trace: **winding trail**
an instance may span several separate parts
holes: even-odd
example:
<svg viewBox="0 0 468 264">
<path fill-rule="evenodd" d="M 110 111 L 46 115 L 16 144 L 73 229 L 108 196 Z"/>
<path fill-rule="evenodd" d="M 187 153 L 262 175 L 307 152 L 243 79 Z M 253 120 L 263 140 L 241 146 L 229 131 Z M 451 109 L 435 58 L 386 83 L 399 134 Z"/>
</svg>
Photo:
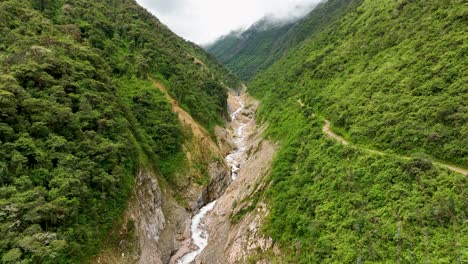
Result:
<svg viewBox="0 0 468 264">
<path fill-rule="evenodd" d="M 243 117 L 242 114 L 245 108 L 245 103 L 241 95 L 234 96 L 235 101 L 233 105 L 237 109 L 231 113 L 231 122 L 230 124 L 233 129 L 233 138 L 234 148 L 225 159 L 231 170 L 231 177 L 233 181 L 237 179 L 241 164 L 244 160 L 246 148 L 245 144 L 248 134 L 245 128 L 249 120 Z M 188 264 L 193 263 L 202 252 L 208 244 L 209 234 L 206 230 L 206 224 L 204 223 L 204 219 L 215 207 L 217 200 L 216 200 L 201 208 L 200 210 L 192 219 L 191 229 L 192 237 L 192 242 L 194 250 L 186 254 L 177 260 L 177 264 Z"/>
<path fill-rule="evenodd" d="M 349 145 L 349 143 L 342 137 L 338 135 L 331 130 L 331 125 L 330 121 L 326 120 L 325 121 L 325 125 L 323 126 L 322 131 L 328 135 L 329 137 L 334 139 L 344 145 Z"/>
<path fill-rule="evenodd" d="M 344 139 L 344 138 L 335 133 L 331 130 L 331 123 L 329 120 L 325 120 L 325 123 L 322 129 L 323 132 L 329 137 L 339 142 L 340 144 L 345 145 L 350 145 L 350 143 Z M 432 160 L 430 161 L 438 166 L 446 168 L 450 170 L 461 174 L 465 176 L 468 176 L 468 170 L 448 164 L 437 161 Z M 389 154 L 384 152 L 355 145 L 358 148 L 370 153 L 388 156 L 392 154 Z M 413 159 L 413 157 L 394 154 L 391 155 L 396 155 L 401 158 L 406 160 Z M 305 107 L 305 104 L 300 100 L 297 101 L 301 107 Z"/>
</svg>

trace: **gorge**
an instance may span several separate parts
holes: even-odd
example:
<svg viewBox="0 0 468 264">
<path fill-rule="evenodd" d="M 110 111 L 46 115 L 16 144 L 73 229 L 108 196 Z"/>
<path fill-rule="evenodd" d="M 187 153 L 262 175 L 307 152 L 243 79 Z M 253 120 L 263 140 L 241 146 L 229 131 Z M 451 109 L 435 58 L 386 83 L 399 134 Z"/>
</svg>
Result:
<svg viewBox="0 0 468 264">
<path fill-rule="evenodd" d="M 468 216 L 468 62 L 467 5 L 462 0 L 322 0 L 305 17 L 276 21 L 273 16 L 264 17 L 247 28 L 238 29 L 203 48 L 179 36 L 134 0 L 0 0 L 0 247 L 1 263 L 183 264 L 354 263 L 468 263 Z M 157 1 L 171 12 L 192 7 L 179 1 Z M 193 23 L 181 13 L 175 22 Z M 222 24 L 227 17 L 208 11 Z M 249 9 L 254 0 L 244 3 Z"/>
</svg>

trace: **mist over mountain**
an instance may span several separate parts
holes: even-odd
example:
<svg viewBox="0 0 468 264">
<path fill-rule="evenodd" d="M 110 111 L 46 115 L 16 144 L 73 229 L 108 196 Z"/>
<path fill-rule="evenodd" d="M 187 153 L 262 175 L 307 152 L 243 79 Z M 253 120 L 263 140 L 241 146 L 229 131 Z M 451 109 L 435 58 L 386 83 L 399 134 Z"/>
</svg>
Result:
<svg viewBox="0 0 468 264">
<path fill-rule="evenodd" d="M 240 0 L 236 1 L 226 0 L 178 0 L 174 1 L 158 0 L 137 0 L 140 4 L 156 15 L 177 34 L 193 42 L 205 45 L 212 42 L 217 38 L 233 30 L 248 27 L 265 16 L 271 16 L 281 20 L 293 20 L 303 16 L 311 10 L 321 0 Z"/>
<path fill-rule="evenodd" d="M 0 0 L 0 251 L 2 263 L 86 263 L 95 264 L 292 263 L 296 264 L 369 263 L 468 263 L 468 195 L 468 14 L 464 0 L 331 0 L 320 2 L 313 0 L 214 0 L 138 1 L 155 9 L 146 10 L 134 0 Z M 203 49 L 185 38 L 204 43 L 231 29 L 235 29 Z"/>
<path fill-rule="evenodd" d="M 258 72 L 268 67 L 283 55 L 290 49 L 316 31 L 320 30 L 337 16 L 356 5 L 354 1 L 325 1 L 317 5 L 313 4 L 307 6 L 308 8 L 298 8 L 287 18 L 275 16 L 268 16 L 264 17 L 246 29 L 239 29 L 217 39 L 214 43 L 204 46 L 205 49 L 213 54 L 228 68 L 245 80 L 249 80 Z M 306 10 L 312 10 L 307 13 Z"/>
</svg>

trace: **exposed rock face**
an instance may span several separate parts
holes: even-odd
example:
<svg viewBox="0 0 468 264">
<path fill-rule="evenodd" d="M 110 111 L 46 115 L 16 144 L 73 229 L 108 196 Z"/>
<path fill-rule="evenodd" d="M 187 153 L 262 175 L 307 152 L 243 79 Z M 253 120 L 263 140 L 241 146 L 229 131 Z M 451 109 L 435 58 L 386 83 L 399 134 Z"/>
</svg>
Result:
<svg viewBox="0 0 468 264">
<path fill-rule="evenodd" d="M 158 183 L 156 176 L 148 170 L 140 170 L 135 180 L 135 184 L 134 191 L 122 220 L 121 228 L 115 232 L 119 232 L 115 236 L 120 239 L 117 247 L 108 249 L 90 262 L 95 263 L 139 263 L 143 264 L 150 263 L 159 264 L 166 263 L 171 254 L 171 247 L 175 247 L 175 243 L 171 243 L 175 238 L 176 232 L 167 232 L 172 229 L 181 221 L 177 219 L 184 219 L 189 217 L 185 210 L 172 201 L 170 196 L 162 192 Z M 166 213 L 168 205 L 170 203 L 171 210 L 171 214 Z M 171 217 L 171 221 L 167 220 Z"/>
<path fill-rule="evenodd" d="M 243 95 L 244 100 L 247 104 L 246 110 L 241 114 L 247 118 L 253 118 L 249 122 L 246 128 L 250 135 L 248 139 L 245 160 L 240 169 L 238 177 L 227 189 L 223 195 L 219 198 L 215 208 L 208 216 L 205 221 L 209 227 L 208 231 L 210 235 L 209 244 L 196 260 L 196 263 L 246 263 L 249 256 L 274 248 L 271 239 L 262 235 L 260 231 L 263 221 L 268 212 L 267 207 L 261 202 L 256 205 L 255 209 L 243 216 L 238 223 L 233 223 L 234 216 L 251 205 L 253 195 L 264 188 L 264 176 L 266 176 L 270 167 L 276 148 L 272 143 L 263 139 L 262 136 L 263 129 L 257 129 L 254 118 L 258 103 L 246 95 Z"/>
<path fill-rule="evenodd" d="M 260 203 L 254 211 L 246 215 L 239 224 L 232 228 L 228 237 L 233 242 L 226 246 L 229 250 L 226 255 L 226 263 L 246 263 L 248 257 L 256 253 L 262 252 L 272 248 L 273 244 L 271 239 L 263 236 L 260 232 L 263 220 L 268 212 L 264 203 Z"/>
<path fill-rule="evenodd" d="M 208 188 L 208 201 L 212 201 L 221 197 L 231 182 L 232 181 L 228 170 L 226 170 L 226 165 L 221 162 L 217 162 L 209 164 L 209 173 L 211 177 L 211 182 Z"/>
<path fill-rule="evenodd" d="M 206 219 L 209 229 L 210 238 L 208 246 L 196 260 L 195 263 L 245 263 L 249 255 L 273 248 L 272 241 L 260 233 L 262 223 L 268 211 L 264 203 L 259 203 L 254 210 L 247 214 L 236 224 L 231 223 L 231 217 L 250 205 L 252 195 L 264 188 L 263 179 L 268 170 L 275 151 L 275 146 L 261 137 L 262 129 L 257 130 L 255 122 L 255 114 L 258 104 L 247 95 L 243 95 L 243 99 L 246 104 L 245 110 L 241 113 L 241 117 L 248 121 L 245 128 L 249 136 L 245 145 L 247 150 L 237 179 L 233 182 L 224 158 L 233 148 L 234 132 L 238 127 L 216 128 L 217 143 L 204 144 L 208 138 L 204 133 L 194 133 L 196 139 L 191 142 L 189 146 L 196 149 L 192 157 L 208 153 L 217 157 L 209 163 L 208 172 L 211 180 L 209 185 L 203 189 L 198 185 L 190 184 L 182 190 L 173 190 L 166 185 L 162 188 L 156 175 L 146 170 L 142 170 L 137 174 L 134 192 L 122 221 L 120 229 L 116 231 L 121 239 L 117 247 L 106 250 L 92 261 L 92 263 L 128 263 L 157 264 L 174 263 L 186 253 L 193 251 L 191 240 L 191 217 L 204 205 L 218 198 L 216 206 Z M 184 197 L 187 203 L 183 205 L 175 200 L 176 192 Z M 236 101 L 230 96 L 230 109 L 237 109 Z M 204 153 L 203 148 L 210 149 Z"/>
<path fill-rule="evenodd" d="M 124 217 L 122 226 L 118 232 L 123 236 L 117 248 L 109 249 L 94 259 L 92 263 L 112 264 L 121 263 L 161 264 L 170 262 L 171 256 L 177 253 L 184 254 L 184 250 L 179 251 L 180 248 L 186 248 L 190 252 L 190 239 L 191 235 L 190 228 L 192 213 L 175 201 L 173 193 L 167 189 L 162 191 L 155 176 L 150 172 L 143 170 L 138 173 L 133 196 L 130 201 Z M 212 182 L 209 187 L 204 190 L 198 201 L 194 201 L 192 210 L 196 211 L 210 199 L 215 199 L 223 193 L 230 180 L 230 176 L 224 164 L 218 164 L 212 163 L 210 167 L 210 174 L 212 178 Z M 134 228 L 134 238 L 128 237 L 129 228 Z M 133 227 L 129 227 L 128 223 L 132 223 Z"/>
<path fill-rule="evenodd" d="M 217 140 L 218 145 L 223 156 L 226 156 L 233 148 L 233 143 L 231 140 L 231 134 L 232 134 L 230 130 L 222 127 L 216 126 L 215 129 L 215 133 Z M 228 104 L 229 111 L 233 111 L 229 108 L 233 108 L 229 105 Z"/>
<path fill-rule="evenodd" d="M 188 211 L 175 201 L 172 194 L 166 189 L 164 195 L 160 189 L 157 181 L 153 176 L 146 173 L 139 173 L 135 190 L 136 201 L 130 205 L 128 210 L 129 218 L 134 220 L 138 235 L 139 251 L 139 258 L 137 262 L 143 264 L 171 263 L 172 255 L 176 252 L 182 254 L 184 250 L 179 251 L 180 248 L 186 248 L 190 249 L 191 244 L 186 242 L 191 238 L 190 228 L 192 212 Z M 211 180 L 210 185 L 202 191 L 198 200 L 192 202 L 192 211 L 195 212 L 205 204 L 220 197 L 224 192 L 231 181 L 230 175 L 225 163 L 219 161 L 210 163 L 208 170 Z M 195 186 L 193 191 L 198 188 Z"/>
<path fill-rule="evenodd" d="M 162 263 L 161 258 L 162 253 L 158 246 L 162 231 L 166 225 L 166 220 L 162 208 L 163 198 L 157 181 L 153 176 L 146 172 L 140 172 L 137 177 L 136 196 L 137 202 L 132 204 L 128 211 L 130 219 L 133 219 L 138 234 L 141 253 L 138 263 Z"/>
</svg>

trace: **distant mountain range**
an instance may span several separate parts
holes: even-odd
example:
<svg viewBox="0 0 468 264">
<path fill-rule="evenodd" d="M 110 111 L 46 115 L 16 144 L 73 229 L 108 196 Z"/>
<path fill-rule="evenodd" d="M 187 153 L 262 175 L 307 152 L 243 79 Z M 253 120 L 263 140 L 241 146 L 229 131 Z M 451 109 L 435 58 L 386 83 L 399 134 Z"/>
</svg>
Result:
<svg viewBox="0 0 468 264">
<path fill-rule="evenodd" d="M 270 66 L 290 49 L 307 38 L 316 31 L 320 30 L 337 16 L 344 13 L 353 6 L 357 5 L 357 1 L 343 0 L 338 1 L 327 1 L 320 4 L 313 9 L 308 15 L 291 20 L 282 20 L 272 17 L 266 17 L 255 23 L 247 29 L 240 29 L 220 38 L 212 44 L 206 46 L 205 49 L 213 54 L 227 67 L 239 76 L 245 80 L 249 80 L 260 71 Z"/>
</svg>

